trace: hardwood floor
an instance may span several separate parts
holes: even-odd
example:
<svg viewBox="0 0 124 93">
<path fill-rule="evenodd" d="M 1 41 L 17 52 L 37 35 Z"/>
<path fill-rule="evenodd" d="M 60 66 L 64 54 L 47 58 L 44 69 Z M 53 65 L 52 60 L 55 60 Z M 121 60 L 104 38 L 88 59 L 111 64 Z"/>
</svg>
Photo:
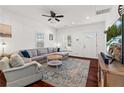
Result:
<svg viewBox="0 0 124 93">
<path fill-rule="evenodd" d="M 54 87 L 54 86 L 47 83 L 43 81 L 38 81 L 30 85 L 26 86 L 27 87 Z"/>
<path fill-rule="evenodd" d="M 97 75 L 98 69 L 98 60 L 93 59 L 89 60 L 91 61 L 90 65 L 90 69 L 89 70 L 87 82 L 86 87 L 98 87 L 98 79 Z"/>
<path fill-rule="evenodd" d="M 0 87 L 5 87 L 6 86 L 6 82 L 7 82 L 5 78 L 4 74 L 0 69 Z"/>
<path fill-rule="evenodd" d="M 87 80 L 86 87 L 98 87 L 98 80 L 97 76 L 98 68 L 98 60 L 96 59 L 82 58 L 79 59 L 83 59 L 90 60 L 91 64 L 90 62 L 90 67 Z M 54 86 L 42 81 L 38 81 L 32 84 L 27 86 L 28 87 L 54 87 Z"/>
</svg>

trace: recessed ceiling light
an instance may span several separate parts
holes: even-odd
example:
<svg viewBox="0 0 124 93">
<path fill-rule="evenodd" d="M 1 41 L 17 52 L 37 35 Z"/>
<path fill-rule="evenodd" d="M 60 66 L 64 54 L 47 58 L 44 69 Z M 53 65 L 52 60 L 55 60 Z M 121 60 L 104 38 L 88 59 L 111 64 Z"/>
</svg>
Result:
<svg viewBox="0 0 124 93">
<path fill-rule="evenodd" d="M 73 21 L 72 24 L 75 24 Z"/>
<path fill-rule="evenodd" d="M 91 17 L 87 16 L 86 19 L 89 19 Z"/>
</svg>

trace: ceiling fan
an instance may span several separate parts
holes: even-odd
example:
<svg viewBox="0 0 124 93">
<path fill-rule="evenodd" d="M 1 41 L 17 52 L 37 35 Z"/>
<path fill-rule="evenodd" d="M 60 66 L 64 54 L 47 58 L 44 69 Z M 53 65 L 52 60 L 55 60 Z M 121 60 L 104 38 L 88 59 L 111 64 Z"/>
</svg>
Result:
<svg viewBox="0 0 124 93">
<path fill-rule="evenodd" d="M 63 15 L 57 15 L 55 12 L 51 11 L 50 10 L 50 15 L 43 15 L 41 16 L 50 17 L 48 20 L 49 21 L 53 20 L 53 19 L 57 21 L 58 22 L 61 20 L 57 18 L 61 18 L 65 16 Z"/>
</svg>

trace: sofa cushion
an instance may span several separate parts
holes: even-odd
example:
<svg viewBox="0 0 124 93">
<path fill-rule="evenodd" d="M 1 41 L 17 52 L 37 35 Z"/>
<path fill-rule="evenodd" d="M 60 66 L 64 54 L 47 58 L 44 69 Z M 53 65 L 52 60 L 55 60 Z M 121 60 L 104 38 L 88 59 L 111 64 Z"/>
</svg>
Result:
<svg viewBox="0 0 124 93">
<path fill-rule="evenodd" d="M 30 58 L 30 56 L 27 50 L 22 50 L 21 52 L 24 57 L 29 58 Z"/>
<path fill-rule="evenodd" d="M 32 57 L 31 60 L 34 61 L 39 61 L 45 59 L 47 59 L 47 55 L 39 55 L 41 56 Z"/>
<path fill-rule="evenodd" d="M 24 65 L 24 61 L 20 55 L 18 54 L 12 54 L 10 58 L 10 63 L 11 67 L 16 67 L 23 66 Z"/>
<path fill-rule="evenodd" d="M 22 57 L 24 57 L 22 53 L 21 52 L 23 50 L 18 51 L 20 52 L 16 52 L 17 53 Z"/>
<path fill-rule="evenodd" d="M 11 68 L 10 67 L 9 64 L 9 60 L 10 62 L 9 58 L 5 57 L 3 57 L 0 61 L 0 70 L 3 70 Z"/>
<path fill-rule="evenodd" d="M 54 52 L 54 48 L 48 48 L 48 53 L 53 53 Z"/>
<path fill-rule="evenodd" d="M 64 56 L 69 55 L 69 53 L 67 52 L 56 52 L 56 54 Z"/>
<path fill-rule="evenodd" d="M 37 50 L 38 56 L 45 54 L 49 53 L 48 52 L 47 48 L 38 48 Z"/>
<path fill-rule="evenodd" d="M 29 49 L 28 52 L 30 56 L 30 57 L 34 57 L 37 56 L 37 49 Z"/>
<path fill-rule="evenodd" d="M 59 50 L 57 48 L 53 48 L 53 52 L 57 52 Z"/>
</svg>

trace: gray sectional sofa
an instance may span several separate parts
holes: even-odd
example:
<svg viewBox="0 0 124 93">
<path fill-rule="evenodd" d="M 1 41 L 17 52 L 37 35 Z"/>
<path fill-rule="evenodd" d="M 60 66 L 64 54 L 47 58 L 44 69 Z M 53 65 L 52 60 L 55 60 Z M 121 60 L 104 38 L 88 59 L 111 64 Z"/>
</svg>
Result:
<svg viewBox="0 0 124 93">
<path fill-rule="evenodd" d="M 47 62 L 47 56 L 50 54 L 55 54 L 62 55 L 62 59 L 66 59 L 69 55 L 69 53 L 67 52 L 57 52 L 57 48 L 40 48 L 36 49 L 26 49 L 26 50 L 28 53 L 30 57 L 31 58 L 25 58 L 22 54 L 21 50 L 18 52 L 21 57 L 22 55 L 22 57 L 24 61 L 24 65 L 17 67 L 10 67 L 6 69 L 3 70 L 5 76 L 7 81 L 7 86 L 10 87 L 19 87 L 28 85 L 35 82 L 39 80 L 42 80 L 43 76 L 43 70 L 44 72 L 42 65 L 39 63 L 46 62 Z M 9 67 L 9 63 L 7 61 L 7 63 Z M 17 55 L 17 52 L 16 53 Z"/>
<path fill-rule="evenodd" d="M 47 56 L 50 54 L 55 54 L 62 55 L 62 59 L 64 60 L 64 59 L 68 58 L 69 54 L 68 52 L 64 52 L 60 51 L 62 52 L 57 52 L 57 48 L 38 48 L 36 49 L 26 49 L 28 52 L 32 61 L 36 61 L 40 63 L 45 62 L 47 62 Z M 23 55 L 21 53 L 22 49 L 21 51 L 20 49 L 19 53 L 23 58 Z"/>
</svg>

